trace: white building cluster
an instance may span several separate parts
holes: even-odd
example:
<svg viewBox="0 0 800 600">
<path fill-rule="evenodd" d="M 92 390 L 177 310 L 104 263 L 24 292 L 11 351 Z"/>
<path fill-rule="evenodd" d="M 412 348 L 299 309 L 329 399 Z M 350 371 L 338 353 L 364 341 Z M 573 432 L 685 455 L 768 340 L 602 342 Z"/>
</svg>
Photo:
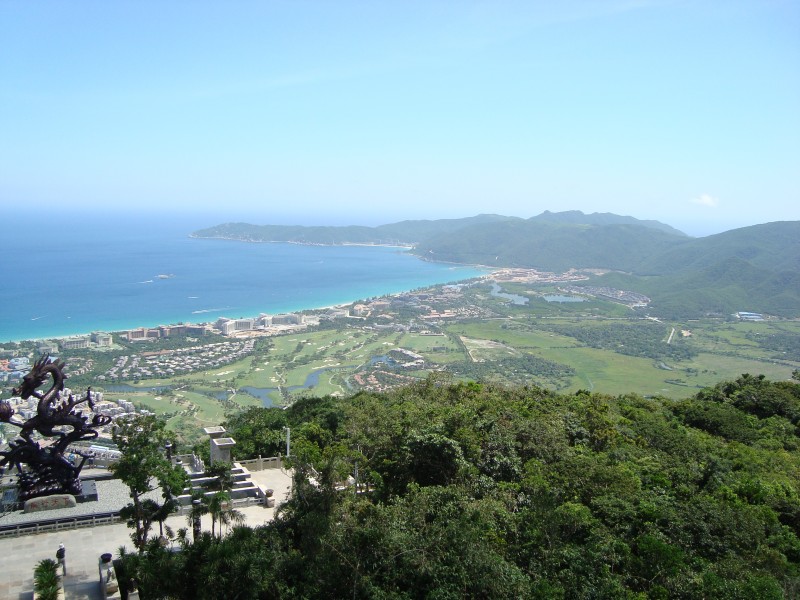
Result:
<svg viewBox="0 0 800 600">
<path fill-rule="evenodd" d="M 87 349 L 90 348 L 108 348 L 112 346 L 113 342 L 113 338 L 111 334 L 97 331 L 87 335 L 66 337 L 58 340 L 56 345 L 62 350 Z"/>
<path fill-rule="evenodd" d="M 113 367 L 97 378 L 101 381 L 121 379 L 152 378 L 170 377 L 185 373 L 217 367 L 231 363 L 253 352 L 255 342 L 251 339 L 245 340 L 220 342 L 157 352 L 145 352 L 131 356 L 125 355 L 117 359 Z"/>
<path fill-rule="evenodd" d="M 132 402 L 123 399 L 111 400 L 105 400 L 103 392 L 92 392 L 93 407 L 89 407 L 88 403 L 82 403 L 72 409 L 91 421 L 94 414 L 103 414 L 112 417 L 112 422 L 105 426 L 97 428 L 100 437 L 110 438 L 114 422 L 117 418 L 134 414 L 153 414 L 152 412 L 144 409 L 138 411 Z M 8 400 L 17 416 L 16 421 L 25 421 L 36 416 L 39 400 L 33 396 L 25 400 L 14 396 Z M 64 388 L 60 397 L 67 398 L 73 394 L 76 398 L 83 393 L 74 391 L 69 388 Z M 13 430 L 7 430 L 5 433 L 13 435 Z"/>
<path fill-rule="evenodd" d="M 223 335 L 229 336 L 234 335 L 240 332 L 261 331 L 266 331 L 277 326 L 291 326 L 304 325 L 306 322 L 304 315 L 295 313 L 279 314 L 273 316 L 261 313 L 258 317 L 252 318 L 247 318 L 233 319 L 222 317 L 215 322 L 213 327 Z"/>
<path fill-rule="evenodd" d="M 177 325 L 162 325 L 151 328 L 143 327 L 126 331 L 122 334 L 124 338 L 131 342 L 159 339 L 179 335 L 202 336 L 209 332 L 206 325 L 202 324 L 179 324 Z"/>
</svg>

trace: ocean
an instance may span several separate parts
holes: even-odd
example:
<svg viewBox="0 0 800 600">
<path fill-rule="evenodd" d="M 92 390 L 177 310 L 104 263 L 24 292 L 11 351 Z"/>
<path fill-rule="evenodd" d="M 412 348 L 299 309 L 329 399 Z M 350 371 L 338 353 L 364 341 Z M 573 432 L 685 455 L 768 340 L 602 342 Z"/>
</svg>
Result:
<svg viewBox="0 0 800 600">
<path fill-rule="evenodd" d="M 484 274 L 485 270 L 422 261 L 400 248 L 351 246 L 309 246 L 280 243 L 250 243 L 222 240 L 194 239 L 188 236 L 194 230 L 224 222 L 179 216 L 138 216 L 37 215 L 35 219 L 29 214 L 9 215 L 0 222 L 0 282 L 0 342 L 58 337 L 101 331 L 115 331 L 183 322 L 209 322 L 221 317 L 236 318 L 311 309 L 466 279 Z"/>
</svg>

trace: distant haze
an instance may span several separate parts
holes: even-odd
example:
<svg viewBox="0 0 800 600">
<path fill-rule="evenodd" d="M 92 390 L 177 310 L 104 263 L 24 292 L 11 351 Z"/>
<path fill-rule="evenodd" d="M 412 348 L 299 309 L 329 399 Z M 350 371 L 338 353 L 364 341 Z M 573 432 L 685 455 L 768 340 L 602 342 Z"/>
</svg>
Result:
<svg viewBox="0 0 800 600">
<path fill-rule="evenodd" d="M 459 218 L 485 212 L 529 218 L 544 211 L 606 212 L 659 220 L 696 237 L 765 221 L 800 220 L 800 4 L 796 2 L 619 0 L 378 2 L 107 2 L 0 2 L 0 208 L 138 211 L 180 215 L 196 227 L 230 220 L 282 224 L 382 224 L 407 219 Z"/>
</svg>

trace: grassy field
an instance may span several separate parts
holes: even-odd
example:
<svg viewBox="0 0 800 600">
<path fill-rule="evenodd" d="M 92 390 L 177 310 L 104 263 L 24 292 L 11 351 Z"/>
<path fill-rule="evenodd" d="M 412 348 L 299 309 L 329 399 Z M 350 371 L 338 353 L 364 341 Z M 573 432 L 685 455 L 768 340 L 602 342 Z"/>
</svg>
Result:
<svg viewBox="0 0 800 600">
<path fill-rule="evenodd" d="M 567 347 L 576 347 L 580 344 L 573 338 L 545 331 L 531 329 L 524 323 L 505 320 L 491 320 L 486 321 L 467 323 L 460 323 L 449 327 L 447 331 L 475 339 L 496 340 L 520 350 L 527 349 L 545 349 Z"/>
<path fill-rule="evenodd" d="M 585 389 L 612 394 L 635 392 L 646 395 L 662 395 L 675 398 L 685 397 L 706 386 L 711 386 L 724 379 L 734 379 L 743 373 L 762 374 L 773 380 L 788 379 L 793 369 L 800 368 L 800 364 L 779 364 L 769 358 L 773 353 L 763 349 L 745 335 L 750 334 L 768 335 L 775 330 L 800 332 L 800 324 L 783 322 L 776 325 L 765 323 L 742 323 L 720 324 L 716 322 L 690 324 L 692 333 L 689 342 L 699 353 L 690 360 L 664 363 L 647 358 L 629 356 L 608 350 L 586 347 L 573 338 L 535 329 L 535 321 L 494 319 L 479 322 L 454 324 L 447 329 L 463 337 L 474 359 L 495 360 L 508 355 L 512 349 L 572 367 L 577 372 L 566 391 L 570 392 Z M 599 327 L 608 321 L 566 319 L 547 319 L 552 324 L 579 324 L 583 327 Z M 676 336 L 689 327 L 684 324 L 675 324 Z M 495 341 L 489 345 L 480 341 Z M 667 330 L 673 325 L 665 324 Z"/>
<path fill-rule="evenodd" d="M 791 377 L 792 368 L 774 363 L 708 353 L 700 353 L 692 362 L 692 368 L 698 369 L 701 373 L 695 374 L 687 374 L 683 377 L 690 381 L 696 380 L 700 385 L 712 385 L 724 379 L 732 379 L 744 373 L 748 373 L 752 375 L 763 374 L 771 380 L 783 380 Z"/>
<path fill-rule="evenodd" d="M 664 395 L 670 397 L 682 397 L 688 394 L 683 390 L 677 390 L 665 383 L 665 377 L 669 372 L 657 368 L 651 359 L 632 357 L 593 348 L 582 347 L 557 349 L 552 353 L 543 353 L 543 357 L 570 365 L 576 370 L 572 385 L 564 391 L 571 392 L 583 389 L 615 395 L 635 391 L 643 395 Z"/>
<path fill-rule="evenodd" d="M 736 323 L 714 324 L 697 330 L 693 329 L 693 342 L 705 351 L 743 354 L 754 358 L 774 359 L 777 355 L 781 359 L 795 362 L 800 361 L 800 356 L 790 353 L 784 354 L 764 348 L 761 344 L 766 338 L 776 335 L 786 335 L 800 337 L 800 322 L 788 321 L 772 322 L 768 321 L 755 323 Z"/>
</svg>

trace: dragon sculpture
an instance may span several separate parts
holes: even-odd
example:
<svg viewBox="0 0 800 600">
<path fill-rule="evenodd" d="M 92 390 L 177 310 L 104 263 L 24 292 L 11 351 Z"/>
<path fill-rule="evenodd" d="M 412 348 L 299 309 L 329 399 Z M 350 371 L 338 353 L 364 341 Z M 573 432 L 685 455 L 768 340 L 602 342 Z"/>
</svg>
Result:
<svg viewBox="0 0 800 600">
<path fill-rule="evenodd" d="M 77 399 L 70 393 L 67 398 L 63 398 L 65 376 L 63 372 L 64 362 L 50 359 L 49 355 L 43 355 L 33 366 L 18 388 L 12 389 L 12 394 L 24 400 L 33 397 L 38 399 L 36 414 L 23 423 L 14 419 L 14 409 L 7 400 L 0 401 L 0 421 L 20 428 L 19 437 L 10 443 L 7 451 L 0 451 L 0 467 L 15 466 L 18 473 L 18 499 L 22 501 L 41 496 L 64 493 L 78 495 L 83 493 L 79 475 L 87 456 L 78 451 L 72 452 L 81 457 L 79 464 L 74 465 L 63 456 L 67 447 L 74 442 L 98 438 L 98 433 L 94 427 L 101 427 L 111 422 L 111 417 L 96 413 L 90 422 L 76 407 L 85 402 L 90 408 L 94 408 L 91 387 L 87 388 L 85 397 Z M 43 438 L 58 438 L 50 444 L 42 444 L 32 437 L 35 431 Z M 37 389 L 44 385 L 49 376 L 53 382 L 47 391 L 41 392 Z"/>
</svg>

